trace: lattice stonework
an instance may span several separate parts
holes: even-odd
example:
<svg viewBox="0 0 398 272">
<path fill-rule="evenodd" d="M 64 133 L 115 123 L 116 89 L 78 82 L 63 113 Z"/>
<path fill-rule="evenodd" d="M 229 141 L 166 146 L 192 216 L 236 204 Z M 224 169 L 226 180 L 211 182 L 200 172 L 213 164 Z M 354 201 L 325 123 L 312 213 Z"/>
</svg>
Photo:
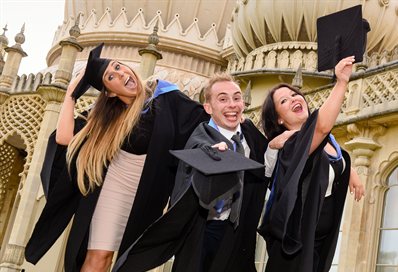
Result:
<svg viewBox="0 0 398 272">
<path fill-rule="evenodd" d="M 398 75 L 397 71 L 388 71 L 383 73 L 377 74 L 364 80 L 364 86 L 362 98 L 362 107 L 368 107 L 389 102 L 398 100 Z"/>
<path fill-rule="evenodd" d="M 94 103 L 97 98 L 98 97 L 85 96 L 77 100 L 77 102 L 75 106 L 75 115 L 77 115 L 79 113 L 81 113 L 88 110 Z"/>
<path fill-rule="evenodd" d="M 255 107 L 257 108 L 252 109 L 247 112 L 245 112 L 245 118 L 247 118 L 251 120 L 260 131 L 262 131 L 261 124 L 261 107 Z"/>
<path fill-rule="evenodd" d="M 31 161 L 34 149 L 44 112 L 46 102 L 38 95 L 22 95 L 20 96 L 12 96 L 4 103 L 0 109 L 0 144 L 10 136 L 16 134 L 20 136 L 26 146 L 26 153 L 27 151 L 26 162 L 23 171 L 21 174 L 21 184 L 25 181 Z"/>
<path fill-rule="evenodd" d="M 2 145 L 0 145 L 0 213 L 2 209 L 3 208 L 5 196 L 7 189 L 7 183 L 12 173 L 14 161 L 17 154 L 16 153 L 17 151 L 10 146 L 6 144 Z"/>
</svg>

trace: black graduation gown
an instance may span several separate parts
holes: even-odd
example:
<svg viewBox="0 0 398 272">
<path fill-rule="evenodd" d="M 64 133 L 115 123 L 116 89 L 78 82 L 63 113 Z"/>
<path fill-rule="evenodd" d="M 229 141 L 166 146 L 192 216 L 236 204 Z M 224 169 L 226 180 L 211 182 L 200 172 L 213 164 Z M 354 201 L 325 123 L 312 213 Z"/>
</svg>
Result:
<svg viewBox="0 0 398 272">
<path fill-rule="evenodd" d="M 134 202 L 119 251 L 119 255 L 139 237 L 148 226 L 161 216 L 174 185 L 175 175 L 178 163 L 167 150 L 174 149 L 182 149 L 190 135 L 199 123 L 210 118 L 201 105 L 193 101 L 177 90 L 160 95 L 154 99 L 151 106 L 155 111 L 155 118 L 152 133 L 142 174 Z M 65 147 L 56 145 L 57 153 L 52 161 L 44 161 L 45 165 L 53 165 L 50 179 L 51 189 L 48 199 L 25 250 L 25 259 L 34 264 L 46 253 L 63 231 L 74 215 L 74 219 L 68 239 L 65 256 L 65 272 L 79 271 L 86 255 L 90 222 L 97 202 L 101 187 L 97 187 L 94 191 L 86 196 L 82 196 L 78 190 L 76 182 L 70 180 L 65 162 Z M 54 150 L 53 146 L 47 147 Z"/>
<path fill-rule="evenodd" d="M 263 224 L 259 227 L 259 232 L 266 240 L 269 257 L 266 270 L 268 272 L 282 271 L 287 272 L 324 272 L 329 271 L 335 251 L 344 204 L 346 196 L 350 172 L 350 159 L 348 153 L 342 150 L 346 165 L 344 172 L 334 184 L 332 193 L 334 214 L 333 224 L 320 254 L 318 267 L 314 270 L 314 248 L 315 234 L 328 183 L 329 173 L 329 159 L 323 149 L 327 142 L 327 137 L 312 154 L 308 155 L 316 123 L 318 113 L 316 110 L 308 119 L 301 130 L 290 138 L 279 153 L 273 200 L 271 207 L 264 218 Z"/>
<path fill-rule="evenodd" d="M 222 194 L 222 198 L 236 191 L 236 184 L 223 183 L 224 192 L 217 186 L 213 187 L 209 185 L 209 194 L 204 194 L 205 190 L 195 188 L 195 181 L 191 182 L 191 168 L 180 162 L 176 180 L 176 184 L 173 191 L 171 208 L 144 233 L 142 237 L 131 246 L 116 263 L 113 270 L 118 272 L 127 271 L 131 272 L 146 271 L 164 263 L 174 255 L 176 256 L 173 266 L 173 272 L 195 272 L 199 270 L 203 243 L 204 232 L 207 220 L 208 211 L 199 204 L 204 202 L 209 203 L 208 198 L 212 198 L 210 202 L 215 203 Z M 216 256 L 209 271 L 249 272 L 256 271 L 254 263 L 256 239 L 256 231 L 264 202 L 267 183 L 264 176 L 264 168 L 251 171 L 245 171 L 244 178 L 243 195 L 238 227 L 234 229 L 234 224 L 228 222 L 225 233 Z M 240 126 L 250 149 L 250 158 L 261 163 L 264 163 L 264 155 L 268 142 L 251 121 L 247 120 Z M 198 147 L 204 144 L 214 144 L 224 140 L 228 145 L 229 141 L 213 128 L 203 122 L 194 132 L 188 141 L 186 148 Z M 231 176 L 225 175 L 226 180 Z"/>
</svg>

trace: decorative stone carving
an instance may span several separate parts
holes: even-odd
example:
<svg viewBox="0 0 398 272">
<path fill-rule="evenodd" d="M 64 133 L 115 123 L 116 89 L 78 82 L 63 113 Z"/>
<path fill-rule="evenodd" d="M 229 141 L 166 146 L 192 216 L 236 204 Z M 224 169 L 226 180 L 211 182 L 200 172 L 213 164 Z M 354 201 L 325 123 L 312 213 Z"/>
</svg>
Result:
<svg viewBox="0 0 398 272">
<path fill-rule="evenodd" d="M 266 63 L 266 67 L 269 68 L 276 68 L 276 59 L 277 55 L 275 51 L 270 51 L 267 56 Z"/>
<path fill-rule="evenodd" d="M 18 267 L 15 266 L 18 265 L 18 266 L 22 264 L 24 259 L 24 250 L 25 248 L 21 246 L 10 244 L 6 244 L 5 250 L 0 263 L 1 263 L 1 268 L 10 268 L 14 269 Z"/>
<path fill-rule="evenodd" d="M 377 125 L 378 126 L 367 123 L 363 125 L 356 124 L 350 124 L 347 126 L 347 130 L 351 139 L 351 140 L 345 143 L 345 146 L 350 150 L 351 150 L 354 156 L 353 165 L 357 167 L 358 173 L 361 173 L 365 175 L 368 175 L 369 168 L 370 164 L 370 160 L 373 155 L 375 150 L 382 146 L 376 142 L 377 137 L 381 135 L 386 131 L 385 127 Z"/>
<path fill-rule="evenodd" d="M 21 186 L 23 186 L 31 161 L 34 148 L 37 138 L 45 107 L 45 102 L 39 95 L 26 95 L 22 96 L 11 96 L 3 105 L 2 111 L 0 111 L 0 144 L 2 144 L 7 138 L 15 133 L 21 137 L 26 147 L 27 156 L 23 171 L 21 174 Z"/>
<path fill-rule="evenodd" d="M 387 50 L 383 50 L 381 54 L 380 53 L 379 61 L 379 65 L 381 65 L 385 64 L 389 62 L 389 54 Z"/>
<path fill-rule="evenodd" d="M 287 50 L 283 50 L 278 56 L 278 68 L 286 69 L 289 68 L 289 52 Z"/>
<path fill-rule="evenodd" d="M 1 212 L 4 204 L 4 200 L 7 189 L 7 184 L 12 172 L 14 161 L 14 159 L 16 155 L 16 150 L 9 145 L 7 144 L 3 144 L 1 145 L 0 146 L 0 212 Z"/>
<path fill-rule="evenodd" d="M 297 69 L 302 65 L 303 59 L 303 52 L 300 50 L 296 50 L 291 56 L 291 68 L 293 69 Z"/>
<path fill-rule="evenodd" d="M 304 64 L 305 69 L 309 71 L 315 71 L 317 66 L 317 55 L 314 51 L 310 51 L 305 57 Z"/>
</svg>

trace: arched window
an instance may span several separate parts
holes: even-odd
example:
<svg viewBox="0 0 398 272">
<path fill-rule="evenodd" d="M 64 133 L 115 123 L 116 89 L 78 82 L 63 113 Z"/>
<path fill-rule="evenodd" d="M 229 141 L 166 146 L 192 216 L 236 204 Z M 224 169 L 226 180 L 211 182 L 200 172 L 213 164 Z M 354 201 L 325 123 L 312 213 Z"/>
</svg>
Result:
<svg viewBox="0 0 398 272">
<path fill-rule="evenodd" d="M 376 272 L 387 272 L 398 271 L 398 166 L 390 175 L 387 181 L 387 189 L 384 198 L 383 215 L 380 228 L 379 239 L 379 247 L 376 266 Z"/>
</svg>

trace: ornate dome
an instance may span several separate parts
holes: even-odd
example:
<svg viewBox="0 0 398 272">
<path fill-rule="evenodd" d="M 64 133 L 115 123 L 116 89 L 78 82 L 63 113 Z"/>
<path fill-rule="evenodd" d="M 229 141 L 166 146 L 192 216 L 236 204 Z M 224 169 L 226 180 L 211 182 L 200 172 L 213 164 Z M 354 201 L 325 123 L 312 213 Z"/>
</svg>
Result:
<svg viewBox="0 0 398 272">
<path fill-rule="evenodd" d="M 164 26 L 167 26 L 177 19 L 181 25 L 181 31 L 185 32 L 195 21 L 201 36 L 206 34 L 214 25 L 216 30 L 218 39 L 222 40 L 225 34 L 226 25 L 230 20 L 230 15 L 233 9 L 236 0 L 219 0 L 215 1 L 203 0 L 188 1 L 184 0 L 170 0 L 158 1 L 136 0 L 132 1 L 116 0 L 65 0 L 65 22 L 71 17 L 75 17 L 79 12 L 83 12 L 83 17 L 88 18 L 94 9 L 98 20 L 104 15 L 109 14 L 114 21 L 118 16 L 123 8 L 125 10 L 126 22 L 129 23 L 135 19 L 141 10 L 143 15 L 143 19 L 148 23 L 160 12 L 162 20 Z"/>
<path fill-rule="evenodd" d="M 60 48 L 58 44 L 61 40 L 69 36 L 69 31 L 78 17 L 81 34 L 78 40 L 83 47 L 92 46 L 100 42 L 126 47 L 145 47 L 147 43 L 147 38 L 155 25 L 159 26 L 158 34 L 160 38 L 159 50 L 176 50 L 183 51 L 191 55 L 204 56 L 217 62 L 222 63 L 220 52 L 223 48 L 224 38 L 236 0 L 219 0 L 215 1 L 203 0 L 186 1 L 182 0 L 168 0 L 156 1 L 136 0 L 132 1 L 116 0 L 65 0 L 65 11 L 64 20 L 55 34 L 52 47 L 47 56 L 47 62 L 49 66 L 55 63 L 60 54 Z"/>
<path fill-rule="evenodd" d="M 47 55 L 47 63 L 50 68 L 59 64 L 62 47 L 58 43 L 69 36 L 69 30 L 75 25 L 79 25 L 80 33 L 76 41 L 85 49 L 77 54 L 76 63 L 83 62 L 87 59 L 90 50 L 100 42 L 104 42 L 105 46 L 102 52 L 102 57 L 118 59 L 137 68 L 142 59 L 138 49 L 148 47 L 148 37 L 153 31 L 154 27 L 158 28 L 159 43 L 156 48 L 162 53 L 163 58 L 158 60 L 155 74 L 161 78 L 171 81 L 179 85 L 181 89 L 195 95 L 210 75 L 225 68 L 227 61 L 223 59 L 220 53 L 223 49 L 224 41 L 236 0 L 219 0 L 215 1 L 205 0 L 150 0 L 65 0 L 65 8 L 64 19 L 55 34 L 52 46 Z"/>
<path fill-rule="evenodd" d="M 316 30 L 316 20 L 318 17 L 360 4 L 362 3 L 363 17 L 369 21 L 372 30 L 368 34 L 367 52 L 373 52 L 392 51 L 393 48 L 398 45 L 398 1 L 386 0 L 369 0 L 365 1 L 357 0 L 328 1 L 314 0 L 310 1 L 294 0 L 239 0 L 233 13 L 232 20 L 232 27 L 233 45 L 238 55 L 245 56 L 258 47 L 275 43 L 296 41 L 297 42 L 316 42 L 317 37 Z"/>
</svg>

